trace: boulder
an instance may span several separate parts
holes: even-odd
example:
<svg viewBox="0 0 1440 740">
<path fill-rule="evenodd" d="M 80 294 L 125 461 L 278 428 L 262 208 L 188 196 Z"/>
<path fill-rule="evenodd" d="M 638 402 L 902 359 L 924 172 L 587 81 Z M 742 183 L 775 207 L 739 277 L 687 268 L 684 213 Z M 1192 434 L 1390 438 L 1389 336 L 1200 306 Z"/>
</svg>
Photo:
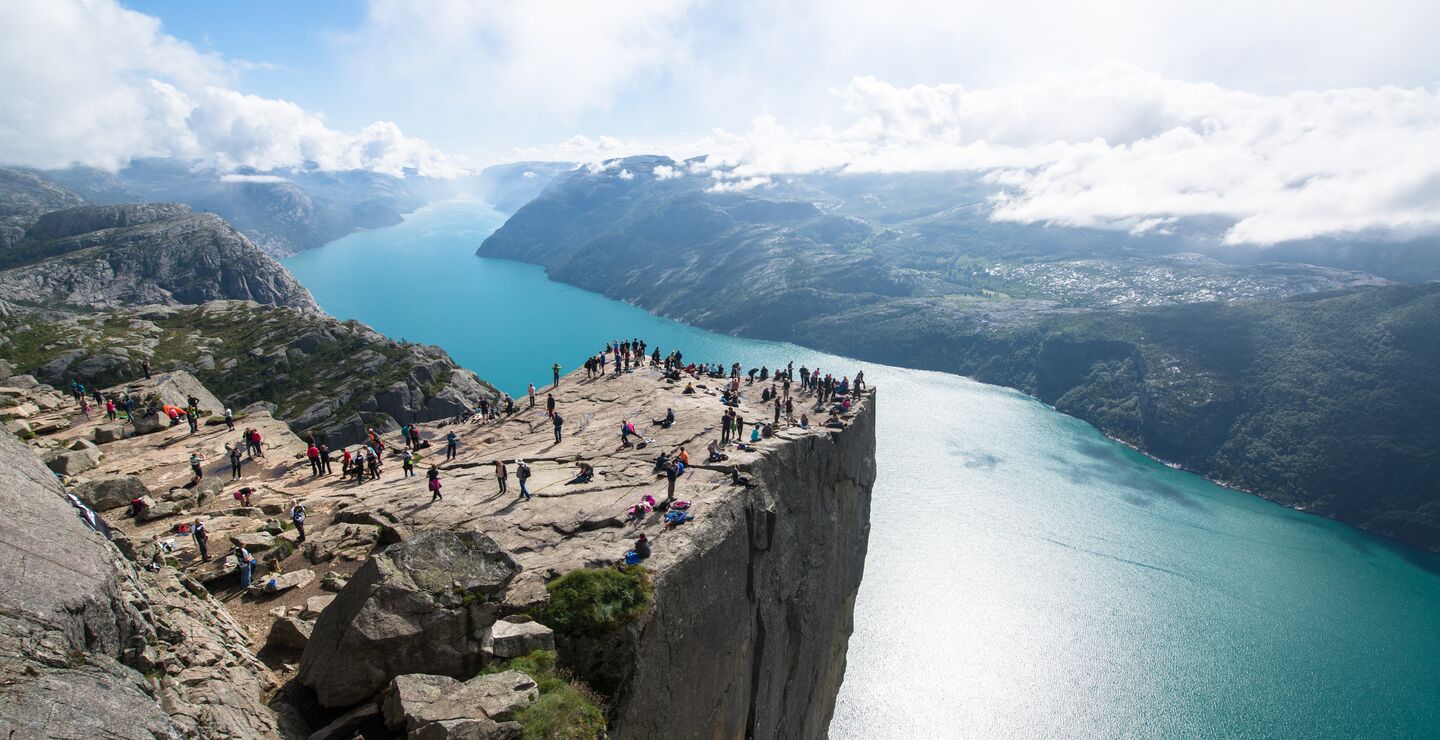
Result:
<svg viewBox="0 0 1440 740">
<path fill-rule="evenodd" d="M 269 594 L 277 593 L 307 585 L 314 579 L 314 572 L 308 569 L 280 574 L 258 581 L 252 588 L 258 591 Z"/>
<path fill-rule="evenodd" d="M 482 646 L 488 653 L 501 658 L 509 658 L 524 655 L 536 650 L 555 650 L 555 640 L 553 630 L 536 622 L 528 622 L 514 623 L 502 620 L 493 625 L 482 640 Z"/>
<path fill-rule="evenodd" d="M 152 493 L 139 477 L 131 475 L 112 475 L 92 479 L 74 487 L 71 492 L 89 507 L 97 511 L 105 511 L 129 505 L 131 501 L 137 498 L 148 498 Z"/>
<path fill-rule="evenodd" d="M 398 676 L 391 681 L 384 694 L 382 709 L 387 727 L 396 731 L 404 731 L 415 726 L 414 717 L 422 709 L 460 685 L 460 681 L 448 676 L 429 674 L 409 674 Z"/>
<path fill-rule="evenodd" d="M 137 408 L 132 421 L 137 435 L 146 435 L 168 429 L 170 425 L 170 419 L 163 413 L 145 413 Z"/>
<path fill-rule="evenodd" d="M 7 386 L 30 390 L 37 389 L 41 383 L 32 375 L 27 374 L 23 375 L 15 375 L 6 379 Z"/>
<path fill-rule="evenodd" d="M 33 434 L 33 430 L 28 422 L 18 419 L 4 421 L 4 429 L 8 432 L 16 436 L 27 438 Z"/>
<path fill-rule="evenodd" d="M 523 736 L 523 727 L 515 722 L 496 722 L 492 720 L 475 718 L 434 722 L 423 726 L 407 735 L 407 740 L 517 740 Z"/>
<path fill-rule="evenodd" d="M 300 615 L 303 619 L 315 619 L 337 598 L 333 595 L 317 595 L 307 599 Z"/>
<path fill-rule="evenodd" d="M 415 714 L 415 721 L 421 726 L 429 723 L 450 720 L 486 718 L 498 721 L 509 720 L 517 710 L 537 700 L 539 693 L 536 681 L 526 674 L 512 670 L 473 678 L 422 708 Z"/>
<path fill-rule="evenodd" d="M 334 571 L 329 571 L 324 576 L 321 583 L 321 588 L 325 590 L 337 593 L 343 590 L 347 582 L 347 579 Z"/>
<path fill-rule="evenodd" d="M 124 439 L 124 425 L 112 423 L 113 424 L 104 424 L 96 427 L 94 431 L 94 442 L 97 444 L 106 444 Z"/>
<path fill-rule="evenodd" d="M 233 555 L 226 555 L 217 562 L 213 567 L 192 573 L 193 578 L 203 584 L 207 585 L 229 577 L 237 577 L 238 559 Z"/>
<path fill-rule="evenodd" d="M 95 443 L 81 438 L 77 438 L 70 443 L 67 447 L 68 450 L 75 451 L 79 451 L 91 449 L 95 449 L 96 447 Z"/>
<path fill-rule="evenodd" d="M 162 501 L 146 507 L 142 509 L 137 518 L 141 522 L 147 522 L 163 518 L 180 514 L 183 509 L 179 503 L 171 501 Z"/>
<path fill-rule="evenodd" d="M 309 740 L 348 740 L 354 736 L 357 731 L 369 724 L 378 722 L 380 718 L 380 708 L 373 702 L 368 702 L 342 715 L 324 727 L 309 736 Z"/>
<path fill-rule="evenodd" d="M 298 650 L 303 650 L 310 637 L 313 627 L 310 623 L 288 616 L 277 619 L 272 625 L 266 641 L 267 646 Z"/>
<path fill-rule="evenodd" d="M 32 429 L 33 433 L 37 435 L 47 435 L 56 433 L 70 428 L 72 423 L 67 419 L 61 418 L 42 421 L 35 424 Z"/>
<path fill-rule="evenodd" d="M 36 404 L 25 402 L 21 402 L 4 410 L 6 413 L 23 418 L 29 418 L 37 415 L 41 413 L 40 409 Z"/>
<path fill-rule="evenodd" d="M 323 707 L 346 707 L 373 695 L 397 675 L 416 673 L 471 676 L 484 662 L 479 638 L 494 621 L 494 610 L 483 603 L 498 598 L 520 570 L 514 559 L 482 531 L 437 530 L 419 533 L 367 560 L 318 620 L 301 662 L 298 679 L 313 690 Z"/>
<path fill-rule="evenodd" d="M 98 466 L 102 456 L 101 452 L 92 446 L 92 448 L 49 453 L 45 457 L 45 462 L 50 469 L 60 475 L 74 476 L 85 472 Z"/>
<path fill-rule="evenodd" d="M 274 536 L 264 531 L 260 532 L 240 532 L 229 534 L 229 540 L 233 546 L 246 547 L 252 554 L 269 548 L 274 545 Z"/>
</svg>

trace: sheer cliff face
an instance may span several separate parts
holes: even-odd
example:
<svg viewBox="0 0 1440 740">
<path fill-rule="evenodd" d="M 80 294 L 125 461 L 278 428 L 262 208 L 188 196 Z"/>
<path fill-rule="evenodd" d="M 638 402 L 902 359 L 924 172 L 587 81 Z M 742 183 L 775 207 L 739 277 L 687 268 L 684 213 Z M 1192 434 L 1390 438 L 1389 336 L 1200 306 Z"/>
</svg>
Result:
<svg viewBox="0 0 1440 740">
<path fill-rule="evenodd" d="M 237 299 L 314 311 L 320 310 L 309 293 L 282 266 L 216 215 L 193 212 L 177 204 L 134 204 L 118 206 L 87 206 L 48 213 L 27 229 L 24 239 L 0 255 L 0 300 L 20 305 L 104 309 L 147 304 L 180 305 L 219 299 Z"/>
<path fill-rule="evenodd" d="M 804 738 L 825 736 L 843 675 L 854 602 L 862 576 L 869 526 L 870 494 L 875 477 L 874 440 L 875 399 L 872 395 L 847 429 L 834 435 L 806 437 L 771 449 L 751 468 L 755 485 L 708 514 L 705 534 L 692 542 L 692 551 L 658 575 L 654 609 L 631 631 L 633 662 L 612 729 L 616 737 L 719 737 Z"/>
</svg>

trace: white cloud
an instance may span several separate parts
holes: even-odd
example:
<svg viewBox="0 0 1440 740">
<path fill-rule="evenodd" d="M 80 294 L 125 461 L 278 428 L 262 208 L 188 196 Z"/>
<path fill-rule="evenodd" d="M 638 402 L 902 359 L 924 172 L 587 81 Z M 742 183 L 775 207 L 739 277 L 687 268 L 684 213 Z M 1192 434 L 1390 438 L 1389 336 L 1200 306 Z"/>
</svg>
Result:
<svg viewBox="0 0 1440 740">
<path fill-rule="evenodd" d="M 683 176 L 683 172 L 669 165 L 659 165 L 653 168 L 652 173 L 655 179 L 661 181 L 679 178 Z"/>
<path fill-rule="evenodd" d="M 291 181 L 281 176 L 270 175 L 238 174 L 232 173 L 223 175 L 219 178 L 222 183 L 244 183 L 275 184 L 289 182 Z"/>
<path fill-rule="evenodd" d="M 1215 85 L 1176 81 L 1124 65 L 1104 65 L 1085 72 L 1050 76 L 1035 82 L 977 90 L 948 85 L 898 87 L 872 78 L 858 78 L 837 92 L 852 120 L 843 127 L 794 128 L 762 115 L 745 134 L 717 133 L 680 149 L 707 147 L 712 155 L 698 170 L 721 179 L 712 190 L 756 188 L 770 176 L 822 171 L 883 172 L 959 170 L 981 171 L 1004 192 L 993 201 L 993 219 L 1139 231 L 1171 228 L 1179 217 L 1220 217 L 1234 224 L 1223 238 L 1233 244 L 1262 244 L 1327 235 L 1357 234 L 1405 237 L 1440 230 L 1440 92 L 1435 88 L 1355 88 L 1271 95 L 1226 90 Z"/>
<path fill-rule="evenodd" d="M 616 175 L 619 179 L 628 181 L 634 179 L 635 175 L 627 169 L 623 169 Z"/>
<path fill-rule="evenodd" d="M 123 8 L 112 0 L 20 0 L 0 8 L 0 162 L 41 167 L 61 167 L 77 163 L 114 170 L 136 157 L 169 156 L 184 158 L 227 169 L 241 166 L 268 169 L 314 162 L 324 169 L 367 169 L 399 175 L 408 166 L 436 176 L 457 174 L 456 165 L 425 142 L 403 135 L 394 123 L 377 122 L 352 135 L 329 129 L 320 117 L 291 102 L 244 94 L 233 89 L 238 73 L 255 65 L 204 53 L 162 32 L 157 18 Z"/>
</svg>

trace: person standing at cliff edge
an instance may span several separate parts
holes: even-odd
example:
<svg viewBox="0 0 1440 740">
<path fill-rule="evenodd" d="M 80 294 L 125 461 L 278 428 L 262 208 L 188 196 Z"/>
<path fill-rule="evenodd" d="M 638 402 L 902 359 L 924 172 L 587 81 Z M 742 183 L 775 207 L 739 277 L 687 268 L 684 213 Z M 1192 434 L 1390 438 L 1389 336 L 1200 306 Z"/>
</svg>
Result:
<svg viewBox="0 0 1440 740">
<path fill-rule="evenodd" d="M 557 387 L 560 381 L 561 367 L 560 363 L 555 363 L 552 367 L 553 381 L 553 385 Z"/>
<path fill-rule="evenodd" d="M 528 387 L 529 407 L 533 409 L 536 405 L 536 387 L 532 382 Z"/>
</svg>

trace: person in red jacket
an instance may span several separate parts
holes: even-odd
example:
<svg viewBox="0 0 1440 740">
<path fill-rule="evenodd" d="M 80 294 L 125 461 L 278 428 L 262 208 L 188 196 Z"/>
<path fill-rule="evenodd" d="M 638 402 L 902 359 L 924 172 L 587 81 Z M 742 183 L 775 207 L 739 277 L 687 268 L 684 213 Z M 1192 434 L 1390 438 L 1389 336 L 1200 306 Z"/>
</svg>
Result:
<svg viewBox="0 0 1440 740">
<path fill-rule="evenodd" d="M 306 454 L 312 468 L 312 477 L 320 476 L 322 469 L 320 458 L 320 454 L 318 448 L 312 443 L 308 448 Z"/>
</svg>

